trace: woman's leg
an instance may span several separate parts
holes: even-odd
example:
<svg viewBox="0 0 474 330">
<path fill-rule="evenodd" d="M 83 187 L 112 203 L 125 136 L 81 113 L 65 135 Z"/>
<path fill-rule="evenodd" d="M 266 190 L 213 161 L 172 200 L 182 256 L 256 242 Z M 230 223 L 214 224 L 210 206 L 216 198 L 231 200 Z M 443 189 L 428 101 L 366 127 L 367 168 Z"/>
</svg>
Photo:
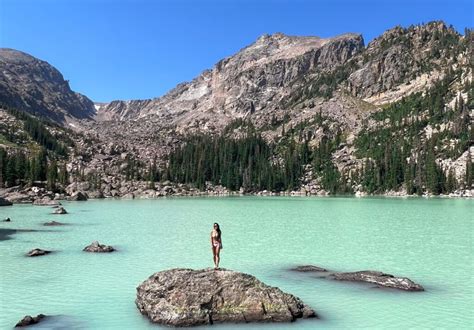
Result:
<svg viewBox="0 0 474 330">
<path fill-rule="evenodd" d="M 217 254 L 216 249 L 218 249 L 214 246 L 212 246 L 213 258 L 214 263 L 215 267 L 217 267 L 216 258 L 217 258 Z"/>
<path fill-rule="evenodd" d="M 220 247 L 219 245 L 215 248 L 216 264 L 216 268 L 220 267 L 219 266 L 220 258 Z"/>
</svg>

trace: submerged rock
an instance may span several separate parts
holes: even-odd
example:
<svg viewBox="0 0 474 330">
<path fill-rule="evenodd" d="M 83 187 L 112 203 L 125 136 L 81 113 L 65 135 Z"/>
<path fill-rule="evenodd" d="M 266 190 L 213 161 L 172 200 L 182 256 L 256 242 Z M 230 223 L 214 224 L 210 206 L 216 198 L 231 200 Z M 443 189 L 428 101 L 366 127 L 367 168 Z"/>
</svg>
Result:
<svg viewBox="0 0 474 330">
<path fill-rule="evenodd" d="M 55 221 L 48 221 L 50 222 L 46 222 L 42 225 L 47 226 L 60 226 L 67 225 L 67 224 Z"/>
<path fill-rule="evenodd" d="M 53 212 L 53 214 L 66 214 L 68 213 L 63 207 L 60 207 L 56 208 Z"/>
<path fill-rule="evenodd" d="M 421 285 L 416 283 L 405 277 L 399 277 L 381 272 L 377 271 L 369 271 L 371 270 L 352 272 L 333 272 L 320 267 L 309 265 L 299 266 L 292 269 L 294 271 L 319 273 L 324 272 L 328 274 L 321 277 L 342 281 L 363 282 L 375 284 L 379 286 L 408 291 L 424 291 L 424 289 Z"/>
<path fill-rule="evenodd" d="M 401 290 L 410 291 L 424 291 L 424 289 L 421 285 L 416 283 L 405 277 L 397 277 L 392 275 L 377 271 L 357 271 L 359 272 L 338 273 L 334 273 L 329 276 L 335 280 L 348 281 L 354 281 L 371 283 L 379 285 L 379 286 L 393 288 Z"/>
<path fill-rule="evenodd" d="M 35 248 L 27 253 L 27 256 L 30 257 L 42 256 L 47 254 L 51 253 L 51 251 L 39 249 L 40 248 Z"/>
<path fill-rule="evenodd" d="M 189 326 L 218 323 L 257 322 L 290 322 L 300 318 L 317 317 L 316 313 L 298 298 L 282 291 L 278 288 L 266 285 L 251 275 L 223 269 L 216 270 L 210 269 L 197 270 L 187 269 L 172 269 L 155 273 L 137 287 L 137 293 L 136 304 L 141 313 L 147 316 L 153 322 L 173 326 Z"/>
<path fill-rule="evenodd" d="M 38 314 L 37 316 L 33 317 L 29 315 L 26 316 L 15 325 L 15 327 L 22 327 L 31 325 L 36 324 L 46 317 L 44 314 Z"/>
<path fill-rule="evenodd" d="M 93 243 L 83 249 L 83 251 L 90 252 L 100 252 L 98 253 L 105 252 L 112 252 L 116 250 L 111 246 L 101 244 L 97 241 L 94 241 Z"/>
<path fill-rule="evenodd" d="M 8 200 L 4 198 L 0 197 L 0 206 L 11 206 L 12 204 L 13 203 Z"/>
<path fill-rule="evenodd" d="M 327 272 L 327 270 L 323 268 L 311 265 L 305 265 L 301 266 L 298 266 L 290 270 L 301 272 Z"/>
</svg>

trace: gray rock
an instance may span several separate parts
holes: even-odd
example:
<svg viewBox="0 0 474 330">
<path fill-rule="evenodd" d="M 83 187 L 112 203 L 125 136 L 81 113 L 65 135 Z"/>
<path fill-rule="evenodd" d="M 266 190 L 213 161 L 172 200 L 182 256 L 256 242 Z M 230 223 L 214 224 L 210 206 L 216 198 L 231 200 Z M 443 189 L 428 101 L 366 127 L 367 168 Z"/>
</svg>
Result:
<svg viewBox="0 0 474 330">
<path fill-rule="evenodd" d="M 97 241 L 94 241 L 93 243 L 83 249 L 83 251 L 88 252 L 95 252 L 100 253 L 117 251 L 111 246 L 101 244 Z"/>
<path fill-rule="evenodd" d="M 0 206 L 11 206 L 12 204 L 13 203 L 8 200 L 4 198 L 0 197 Z"/>
<path fill-rule="evenodd" d="M 54 206 L 61 205 L 61 203 L 59 201 L 51 199 L 51 198 L 47 196 L 39 199 L 35 199 L 33 203 L 33 205 L 42 206 Z"/>
<path fill-rule="evenodd" d="M 305 265 L 296 267 L 290 270 L 301 272 L 327 273 L 321 278 L 326 278 L 343 281 L 361 282 L 371 283 L 383 287 L 398 289 L 408 291 L 424 291 L 423 287 L 407 278 L 403 277 L 398 277 L 378 271 L 369 271 L 371 270 L 352 272 L 340 272 L 328 271 L 328 270 L 317 266 L 309 265 Z"/>
<path fill-rule="evenodd" d="M 22 192 L 17 191 L 13 191 L 13 192 L 7 194 L 6 199 L 10 202 L 16 204 L 32 203 L 32 198 L 29 194 Z"/>
<path fill-rule="evenodd" d="M 352 281 L 372 283 L 384 287 L 393 288 L 401 290 L 410 291 L 424 291 L 424 289 L 421 285 L 414 282 L 407 278 L 403 277 L 397 277 L 392 275 L 377 271 L 357 271 L 359 272 L 338 273 L 334 273 L 328 276 L 336 280 L 347 281 Z"/>
<path fill-rule="evenodd" d="M 140 312 L 148 317 L 152 322 L 172 326 L 191 326 L 216 323 L 265 322 L 290 322 L 300 318 L 317 317 L 316 313 L 298 298 L 275 287 L 268 286 L 251 275 L 223 269 L 216 270 L 210 269 L 197 270 L 187 269 L 173 269 L 155 273 L 137 287 L 137 293 L 136 304 Z"/>
<path fill-rule="evenodd" d="M 31 325 L 36 324 L 46 317 L 44 314 L 38 314 L 38 315 L 33 317 L 29 315 L 26 316 L 15 325 L 15 327 L 22 327 Z"/>
<path fill-rule="evenodd" d="M 40 248 L 35 248 L 27 253 L 27 256 L 29 257 L 33 257 L 42 256 L 51 253 L 51 251 L 39 249 Z"/>
<path fill-rule="evenodd" d="M 76 191 L 78 192 L 74 192 L 68 199 L 70 201 L 87 201 L 88 198 L 86 194 L 80 191 Z"/>
<path fill-rule="evenodd" d="M 53 212 L 53 214 L 66 214 L 68 213 L 63 207 L 60 207 L 56 208 Z"/>
</svg>

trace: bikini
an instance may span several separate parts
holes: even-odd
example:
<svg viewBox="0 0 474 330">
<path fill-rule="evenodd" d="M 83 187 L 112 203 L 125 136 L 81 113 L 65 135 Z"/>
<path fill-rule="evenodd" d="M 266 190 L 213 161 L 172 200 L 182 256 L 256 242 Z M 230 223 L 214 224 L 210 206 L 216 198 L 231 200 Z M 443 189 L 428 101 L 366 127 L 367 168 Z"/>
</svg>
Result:
<svg viewBox="0 0 474 330">
<path fill-rule="evenodd" d="M 213 237 L 215 236 L 212 237 L 213 241 L 212 245 L 215 247 L 221 246 L 221 243 L 217 240 L 217 236 Z"/>
</svg>

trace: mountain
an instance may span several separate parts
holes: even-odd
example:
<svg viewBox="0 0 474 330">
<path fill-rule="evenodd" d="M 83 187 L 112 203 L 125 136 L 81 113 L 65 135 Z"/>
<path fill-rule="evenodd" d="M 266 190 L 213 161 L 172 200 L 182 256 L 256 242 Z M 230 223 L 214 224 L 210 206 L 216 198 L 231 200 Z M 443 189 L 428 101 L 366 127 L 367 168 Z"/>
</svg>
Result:
<svg viewBox="0 0 474 330">
<path fill-rule="evenodd" d="M 8 106 L 27 112 L 36 116 L 46 118 L 57 123 L 65 123 L 71 121 L 86 119 L 92 119 L 95 114 L 95 110 L 93 102 L 83 95 L 72 91 L 69 86 L 69 84 L 58 70 L 46 62 L 35 58 L 32 56 L 16 50 L 5 48 L 0 48 L 0 102 Z"/>
<path fill-rule="evenodd" d="M 181 84 L 162 97 L 148 100 L 114 101 L 99 108 L 97 118 L 101 120 L 122 120 L 142 118 L 148 115 L 156 115 L 170 119 L 175 123 L 187 123 L 208 118 L 211 114 L 214 121 L 228 122 L 228 118 L 236 118 L 244 116 L 248 111 L 269 111 L 279 106 L 281 99 L 288 94 L 290 86 L 304 74 L 322 72 L 341 65 L 364 47 L 362 36 L 355 34 L 347 34 L 332 38 L 324 39 L 317 37 L 294 37 L 279 33 L 272 35 L 263 35 L 254 43 L 235 54 L 218 62 L 211 70 L 207 70 L 190 82 Z"/>
<path fill-rule="evenodd" d="M 76 181 L 89 184 L 73 186 L 77 190 L 94 191 L 95 195 L 111 196 L 157 194 L 155 182 L 166 181 L 165 192 L 189 193 L 193 187 L 202 190 L 221 185 L 230 190 L 282 192 L 304 194 L 445 194 L 472 195 L 473 126 L 472 119 L 474 88 L 472 80 L 472 30 L 466 29 L 464 36 L 442 22 L 436 21 L 425 24 L 390 29 L 365 46 L 361 35 L 350 33 L 331 38 L 287 36 L 281 33 L 262 36 L 235 54 L 220 61 L 191 81 L 180 84 L 162 97 L 144 100 L 117 101 L 95 104 L 96 113 L 91 109 L 77 127 L 83 132 L 73 136 L 75 146 L 70 148 L 67 170 Z M 9 143 L 18 142 L 18 137 L 7 133 L 12 131 L 12 125 L 4 129 L 0 132 Z M 27 70 L 23 74 L 25 86 L 34 85 Z M 53 127 L 53 136 L 70 136 Z M 22 94 L 20 90 L 8 97 L 15 101 Z M 51 118 L 51 110 L 45 110 L 45 117 Z"/>
</svg>

